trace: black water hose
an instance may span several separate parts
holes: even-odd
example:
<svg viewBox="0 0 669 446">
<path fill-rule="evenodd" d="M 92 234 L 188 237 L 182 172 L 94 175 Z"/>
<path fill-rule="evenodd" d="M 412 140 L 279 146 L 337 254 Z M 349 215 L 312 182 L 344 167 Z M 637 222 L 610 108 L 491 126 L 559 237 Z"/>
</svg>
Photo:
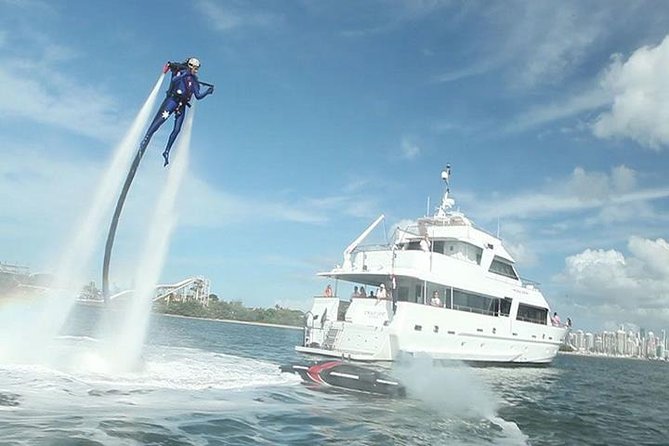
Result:
<svg viewBox="0 0 669 446">
<path fill-rule="evenodd" d="M 120 195 L 118 199 L 107 237 L 104 256 L 102 276 L 102 289 L 104 302 L 107 303 L 109 299 L 109 269 L 111 254 L 120 215 L 130 187 L 135 175 L 140 162 L 147 147 L 145 146 L 139 149 L 131 166 L 127 176 Z"/>
</svg>

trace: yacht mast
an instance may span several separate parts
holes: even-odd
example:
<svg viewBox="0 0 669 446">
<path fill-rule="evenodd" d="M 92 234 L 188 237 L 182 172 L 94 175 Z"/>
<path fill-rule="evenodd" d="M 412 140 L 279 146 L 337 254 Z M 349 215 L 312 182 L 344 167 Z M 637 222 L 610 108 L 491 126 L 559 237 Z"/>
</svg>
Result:
<svg viewBox="0 0 669 446">
<path fill-rule="evenodd" d="M 455 202 L 452 198 L 449 198 L 450 188 L 450 184 L 451 168 L 450 164 L 447 164 L 445 169 L 441 172 L 441 177 L 445 184 L 445 191 L 440 205 L 437 209 L 436 217 L 444 218 L 447 214 L 447 210 L 451 208 Z"/>
</svg>

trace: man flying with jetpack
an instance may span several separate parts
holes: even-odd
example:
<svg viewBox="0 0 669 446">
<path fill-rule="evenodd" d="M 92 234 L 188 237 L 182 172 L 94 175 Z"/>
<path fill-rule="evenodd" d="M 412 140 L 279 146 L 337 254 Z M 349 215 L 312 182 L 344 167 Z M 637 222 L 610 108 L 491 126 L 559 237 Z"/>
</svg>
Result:
<svg viewBox="0 0 669 446">
<path fill-rule="evenodd" d="M 197 73 L 200 67 L 200 61 L 192 56 L 182 63 L 169 62 L 164 65 L 163 72 L 171 71 L 171 81 L 166 97 L 148 129 L 140 145 L 140 150 L 144 151 L 148 145 L 153 135 L 172 113 L 175 118 L 174 127 L 169 137 L 167 145 L 162 155 L 164 159 L 164 166 L 169 165 L 169 153 L 174 142 L 181 129 L 186 111 L 186 107 L 190 107 L 190 100 L 193 95 L 199 100 L 214 92 L 214 85 L 203 83 L 198 80 Z M 205 92 L 199 91 L 201 85 L 209 86 Z"/>
</svg>

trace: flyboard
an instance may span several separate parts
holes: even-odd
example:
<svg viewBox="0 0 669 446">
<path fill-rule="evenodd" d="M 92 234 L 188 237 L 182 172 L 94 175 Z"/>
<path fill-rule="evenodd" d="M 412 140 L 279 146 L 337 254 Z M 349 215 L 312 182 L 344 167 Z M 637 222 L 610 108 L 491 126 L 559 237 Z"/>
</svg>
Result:
<svg viewBox="0 0 669 446">
<path fill-rule="evenodd" d="M 402 398 L 406 396 L 406 389 L 402 384 L 388 375 L 378 371 L 339 360 L 326 360 L 313 363 L 301 364 L 289 364 L 280 366 L 280 371 L 298 374 L 303 380 L 305 384 L 313 385 L 386 396 Z"/>
</svg>

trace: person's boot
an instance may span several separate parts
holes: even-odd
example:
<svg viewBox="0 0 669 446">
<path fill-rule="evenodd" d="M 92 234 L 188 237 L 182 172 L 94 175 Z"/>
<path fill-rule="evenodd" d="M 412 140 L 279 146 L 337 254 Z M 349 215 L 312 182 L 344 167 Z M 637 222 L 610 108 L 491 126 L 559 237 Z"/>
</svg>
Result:
<svg viewBox="0 0 669 446">
<path fill-rule="evenodd" d="M 169 151 L 165 150 L 162 154 L 162 155 L 164 159 L 164 167 L 168 165 L 169 163 Z"/>
</svg>

